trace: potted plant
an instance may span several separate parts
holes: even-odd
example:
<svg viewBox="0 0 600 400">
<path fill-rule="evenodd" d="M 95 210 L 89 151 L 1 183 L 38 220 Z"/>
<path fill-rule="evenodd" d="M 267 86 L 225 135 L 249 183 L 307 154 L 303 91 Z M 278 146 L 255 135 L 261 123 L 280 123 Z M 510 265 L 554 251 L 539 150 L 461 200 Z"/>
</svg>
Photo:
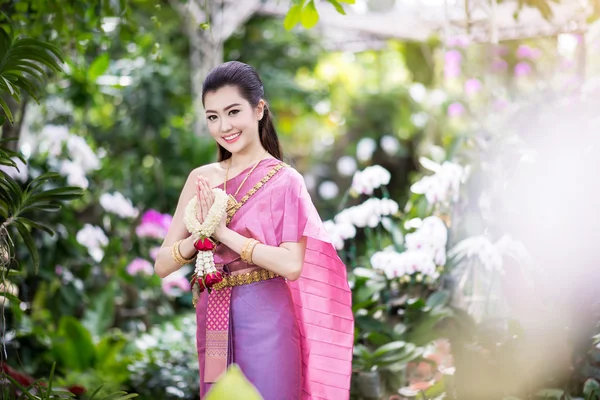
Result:
<svg viewBox="0 0 600 400">
<path fill-rule="evenodd" d="M 356 381 L 356 386 L 360 395 L 364 398 L 369 399 L 377 399 L 381 397 L 384 391 L 384 379 L 382 379 L 382 372 L 390 372 L 396 374 L 403 370 L 408 362 L 421 356 L 423 349 L 413 344 L 402 341 L 394 341 L 383 345 L 371 351 L 366 345 L 358 344 L 354 347 L 353 370 Z"/>
</svg>

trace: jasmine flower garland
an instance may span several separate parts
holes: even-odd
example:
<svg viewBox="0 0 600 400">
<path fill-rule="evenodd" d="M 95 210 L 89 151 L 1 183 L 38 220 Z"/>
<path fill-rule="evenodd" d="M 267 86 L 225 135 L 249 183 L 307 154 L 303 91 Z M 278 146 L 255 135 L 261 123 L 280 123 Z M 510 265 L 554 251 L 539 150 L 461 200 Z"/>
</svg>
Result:
<svg viewBox="0 0 600 400">
<path fill-rule="evenodd" d="M 184 220 L 187 229 L 195 240 L 194 247 L 199 250 L 196 259 L 195 276 L 192 281 L 198 283 L 201 291 L 206 287 L 209 287 L 222 280 L 221 274 L 216 270 L 213 253 L 214 247 L 214 243 L 210 238 L 214 233 L 223 217 L 226 212 L 228 197 L 226 193 L 220 189 L 213 189 L 215 200 L 202 224 L 197 218 L 197 214 L 199 203 L 196 195 L 191 199 L 185 209 Z"/>
</svg>

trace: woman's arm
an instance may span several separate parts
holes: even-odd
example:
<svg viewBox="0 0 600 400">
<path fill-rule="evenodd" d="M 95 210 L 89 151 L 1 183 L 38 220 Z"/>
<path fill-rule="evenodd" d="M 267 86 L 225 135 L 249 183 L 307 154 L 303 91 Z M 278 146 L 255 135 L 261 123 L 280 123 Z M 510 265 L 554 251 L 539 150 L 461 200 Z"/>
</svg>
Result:
<svg viewBox="0 0 600 400">
<path fill-rule="evenodd" d="M 170 227 L 158 253 L 155 263 L 155 271 L 158 276 L 164 278 L 182 267 L 172 258 L 172 246 L 179 240 L 183 240 L 179 246 L 180 253 L 185 259 L 189 259 L 195 255 L 197 251 L 194 247 L 194 241 L 190 234 L 185 227 L 183 216 L 187 205 L 191 198 L 198 195 L 198 188 L 197 179 L 200 174 L 206 174 L 207 166 L 203 166 L 192 171 L 188 177 L 180 196 Z"/>
<path fill-rule="evenodd" d="M 267 245 L 260 243 L 254 247 L 252 254 L 252 260 L 255 265 L 271 271 L 291 281 L 297 280 L 300 276 L 302 268 L 306 246 L 306 238 L 303 236 L 299 242 L 288 242 L 282 243 L 279 247 Z M 242 235 L 228 228 L 221 224 L 215 233 L 214 237 L 222 243 L 237 253 L 240 254 L 244 245 L 248 239 Z"/>
</svg>

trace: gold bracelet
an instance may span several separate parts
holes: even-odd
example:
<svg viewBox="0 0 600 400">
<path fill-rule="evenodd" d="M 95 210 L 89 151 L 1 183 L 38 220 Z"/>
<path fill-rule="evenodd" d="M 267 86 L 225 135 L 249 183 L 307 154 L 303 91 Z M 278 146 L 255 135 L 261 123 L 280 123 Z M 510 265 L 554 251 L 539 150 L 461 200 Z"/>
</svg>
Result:
<svg viewBox="0 0 600 400">
<path fill-rule="evenodd" d="M 260 243 L 258 240 L 254 240 L 249 246 L 248 250 L 247 251 L 247 257 L 249 260 L 249 264 L 254 264 L 253 261 L 253 252 L 255 247 Z"/>
<path fill-rule="evenodd" d="M 190 259 L 186 259 L 182 256 L 180 252 L 179 247 L 180 243 L 184 240 L 180 240 L 173 244 L 172 249 L 172 255 L 173 259 L 177 264 L 182 265 L 188 264 L 192 262 L 193 261 L 195 257 L 193 257 Z"/>
<path fill-rule="evenodd" d="M 248 239 L 245 243 L 240 254 L 242 261 L 243 261 L 249 264 L 252 264 L 252 254 L 253 248 L 260 242 L 254 239 Z"/>
<path fill-rule="evenodd" d="M 241 250 L 240 255 L 242 261 L 247 262 L 246 255 L 248 244 L 250 243 L 251 239 L 247 239 L 243 245 Z"/>
</svg>

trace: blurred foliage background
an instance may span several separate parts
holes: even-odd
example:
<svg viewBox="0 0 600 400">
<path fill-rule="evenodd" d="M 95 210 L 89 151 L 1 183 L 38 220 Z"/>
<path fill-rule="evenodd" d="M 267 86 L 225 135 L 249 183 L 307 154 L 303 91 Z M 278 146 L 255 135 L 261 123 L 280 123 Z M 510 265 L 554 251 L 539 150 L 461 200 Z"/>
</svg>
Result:
<svg viewBox="0 0 600 400">
<path fill-rule="evenodd" d="M 103 384 L 102 395 L 121 389 L 154 399 L 198 399 L 195 330 L 187 267 L 161 281 L 153 272 L 153 257 L 167 230 L 181 189 L 191 169 L 216 160 L 216 145 L 194 125 L 202 111 L 193 105 L 197 87 L 197 54 L 222 54 L 223 60 L 239 60 L 255 66 L 262 78 L 287 159 L 301 172 L 335 244 L 348 267 L 356 322 L 352 399 L 456 398 L 461 400 L 559 398 L 567 394 L 594 399 L 600 377 L 598 296 L 584 283 L 596 274 L 569 274 L 572 288 L 556 288 L 558 270 L 538 269 L 559 259 L 546 256 L 548 241 L 543 246 L 524 233 L 523 226 L 542 226 L 541 204 L 560 209 L 559 195 L 541 197 L 544 188 L 559 186 L 552 179 L 539 189 L 537 202 L 514 189 L 520 175 L 538 177 L 549 170 L 528 170 L 529 161 L 554 153 L 542 138 L 559 138 L 560 132 L 577 132 L 559 170 L 568 171 L 574 154 L 580 171 L 594 171 L 595 163 L 593 133 L 597 116 L 600 42 L 593 17 L 588 31 L 490 44 L 433 36 L 423 43 L 384 38 L 344 47 L 344 38 L 316 26 L 311 1 L 291 2 L 287 19 L 262 13 L 247 15 L 228 36 L 219 38 L 219 8 L 207 1 L 203 20 L 192 26 L 181 12 L 183 2 L 131 0 L 108 1 L 0 0 L 1 28 L 17 36 L 53 44 L 65 59 L 44 81 L 37 99 L 26 89 L 18 100 L 5 83 L 0 94 L 15 120 L 2 123 L 2 236 L 2 356 L 3 376 L 20 376 L 23 384 L 47 376 L 56 362 L 55 383 L 77 395 Z M 51 198 L 63 207 L 8 208 L 9 203 L 25 197 L 21 191 L 47 173 L 57 173 L 39 187 L 62 197 Z M 547 14 L 547 1 L 522 4 Z M 593 211 L 574 200 L 582 221 Z M 580 261 L 584 271 L 594 270 L 593 258 Z M 332 7 L 348 7 L 353 1 L 328 1 Z M 13 222 L 21 214 L 28 217 L 23 229 Z M 55 230 L 53 237 L 35 225 L 36 221 Z M 11 56 L 6 45 L 0 57 L 3 63 Z M 199 58 L 205 70 L 216 60 Z M 375 9 L 386 2 L 362 2 Z M 586 294 L 571 301 L 573 292 Z"/>
</svg>

